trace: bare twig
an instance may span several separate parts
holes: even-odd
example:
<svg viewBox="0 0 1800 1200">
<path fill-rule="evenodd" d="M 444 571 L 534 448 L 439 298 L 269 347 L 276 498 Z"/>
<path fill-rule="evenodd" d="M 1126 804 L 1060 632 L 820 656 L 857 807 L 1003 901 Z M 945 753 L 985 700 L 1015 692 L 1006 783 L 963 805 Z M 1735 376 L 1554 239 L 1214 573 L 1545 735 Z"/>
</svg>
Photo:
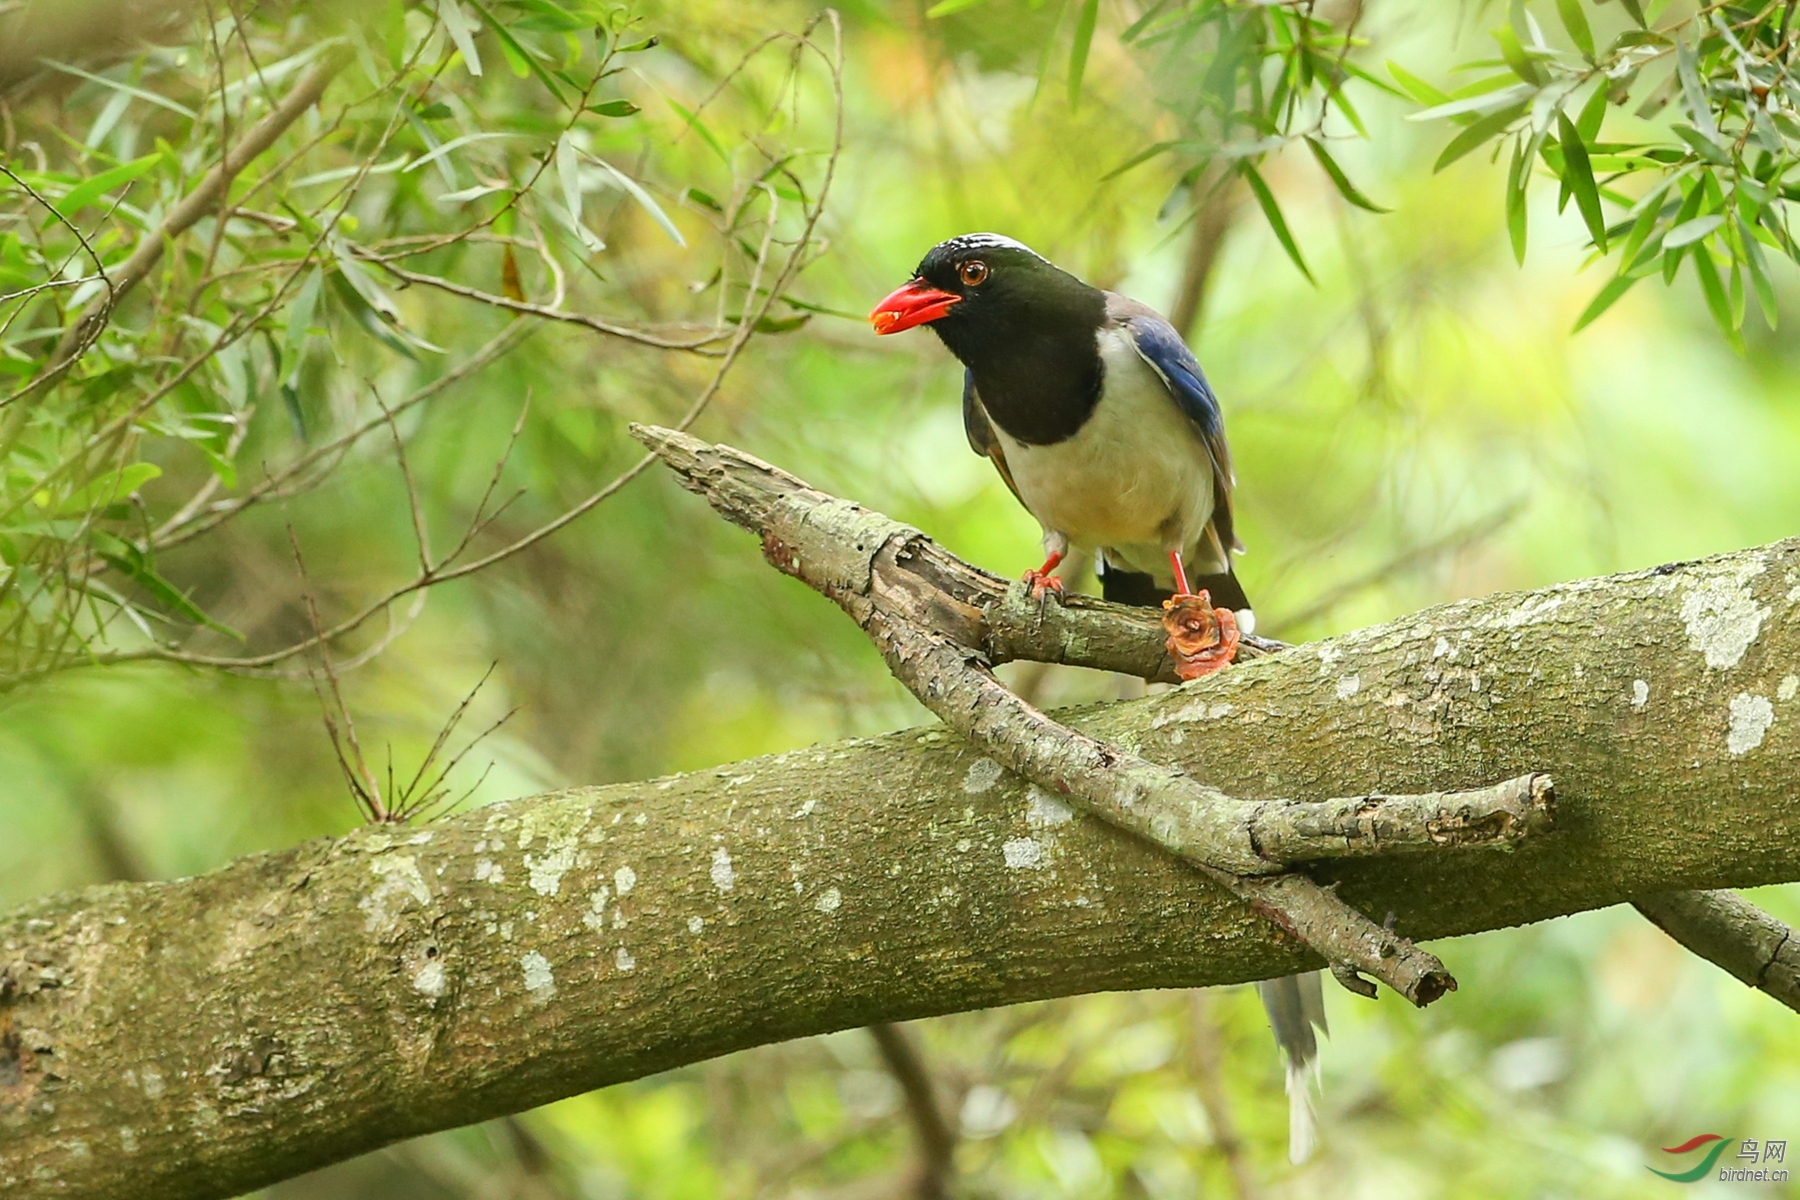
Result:
<svg viewBox="0 0 1800 1200">
<path fill-rule="evenodd" d="M 1220 1024 L 1214 1009 L 1212 993 L 1205 989 L 1193 989 L 1188 994 L 1188 1059 L 1197 1094 L 1210 1126 L 1213 1144 L 1224 1161 L 1238 1200 L 1255 1200 L 1259 1193 L 1223 1082 Z"/>
<path fill-rule="evenodd" d="M 1685 948 L 1717 965 L 1748 986 L 1758 989 L 1790 1008 L 1800 1012 L 1800 942 L 1793 929 L 1729 890 L 1671 892 L 1637 900 L 1633 907 Z"/>
<path fill-rule="evenodd" d="M 890 1073 L 901 1088 L 917 1151 L 913 1188 L 917 1200 L 944 1200 L 950 1193 L 954 1170 L 955 1132 L 943 1114 L 929 1068 L 904 1028 L 890 1023 L 879 1023 L 868 1028 Z"/>
<path fill-rule="evenodd" d="M 159 262 L 166 245 L 183 234 L 220 203 L 234 178 L 318 100 L 330 82 L 349 60 L 348 50 L 334 47 L 313 64 L 280 104 L 247 132 L 195 188 L 175 206 L 157 229 L 146 234 L 126 261 L 112 274 L 108 296 L 97 299 L 66 329 L 59 340 L 34 388 L 56 377 L 92 342 L 115 306 Z"/>
</svg>

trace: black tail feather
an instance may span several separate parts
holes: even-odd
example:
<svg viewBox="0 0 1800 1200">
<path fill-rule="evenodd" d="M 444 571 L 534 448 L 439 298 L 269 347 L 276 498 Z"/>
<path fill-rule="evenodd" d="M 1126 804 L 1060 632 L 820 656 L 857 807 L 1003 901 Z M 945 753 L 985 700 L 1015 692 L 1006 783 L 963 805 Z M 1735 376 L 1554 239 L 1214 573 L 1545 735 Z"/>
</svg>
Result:
<svg viewBox="0 0 1800 1200">
<path fill-rule="evenodd" d="M 1099 572 L 1103 598 L 1109 601 L 1143 607 L 1159 608 L 1170 595 L 1170 589 L 1160 586 L 1149 573 L 1128 572 L 1107 568 Z M 1189 582 L 1195 591 L 1206 590 L 1215 606 L 1236 611 L 1251 608 L 1250 602 L 1233 572 L 1194 576 Z"/>
<path fill-rule="evenodd" d="M 1103 598 L 1113 602 L 1142 607 L 1158 608 L 1169 595 L 1168 590 L 1158 585 L 1150 574 L 1105 569 L 1098 572 Z"/>
</svg>

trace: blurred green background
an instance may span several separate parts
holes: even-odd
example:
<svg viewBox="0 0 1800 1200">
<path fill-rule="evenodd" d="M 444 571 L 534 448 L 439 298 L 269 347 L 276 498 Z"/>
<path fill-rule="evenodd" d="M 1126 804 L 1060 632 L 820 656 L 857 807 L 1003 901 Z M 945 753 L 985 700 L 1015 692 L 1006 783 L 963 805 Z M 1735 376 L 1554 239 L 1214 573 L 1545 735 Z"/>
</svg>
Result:
<svg viewBox="0 0 1800 1200">
<path fill-rule="evenodd" d="M 1224 403 L 1239 479 L 1241 574 L 1266 634 L 1300 640 L 1354 628 L 1434 603 L 1732 549 L 1791 535 L 1800 516 L 1800 343 L 1750 320 L 1742 355 L 1720 337 L 1691 278 L 1638 288 L 1579 336 L 1568 331 L 1605 276 L 1582 268 L 1585 232 L 1548 187 L 1532 192 L 1532 249 L 1521 268 L 1506 247 L 1500 167 L 1477 153 L 1434 175 L 1444 129 L 1403 119 L 1415 107 L 1372 90 L 1357 95 L 1371 138 L 1333 143 L 1339 160 L 1387 216 L 1349 207 L 1311 157 L 1291 149 L 1263 166 L 1318 282 L 1300 276 L 1252 204 L 1234 211 L 1191 341 Z M 1637 1197 L 1672 1191 L 1645 1167 L 1697 1132 L 1800 1142 L 1800 1045 L 1793 1014 L 1686 954 L 1631 912 L 1611 911 L 1436 945 L 1462 989 L 1426 1012 L 1330 990 L 1318 1158 L 1289 1167 L 1280 1065 L 1251 990 L 1110 995 L 944 1018 L 910 1027 L 960 1133 L 954 1194 L 987 1197 Z M 695 428 L 925 530 L 976 563 L 1012 575 L 1038 561 L 1037 530 L 960 430 L 960 369 L 928 334 L 876 340 L 859 318 L 940 238 L 977 228 L 1012 234 L 1081 276 L 1167 308 L 1179 285 L 1191 227 L 1163 210 L 1178 168 L 1161 160 L 1103 179 L 1168 120 L 1148 60 L 1117 40 L 1130 12 L 1102 3 L 1080 107 L 1037 77 L 1058 5 L 997 0 L 932 19 L 922 4 L 862 0 L 844 5 L 845 148 L 821 230 L 830 246 L 794 289 L 823 312 L 798 329 L 758 338 Z M 387 651 L 343 677 L 364 743 L 416 763 L 459 698 L 496 662 L 476 715 L 519 714 L 468 757 L 469 803 L 699 767 L 928 720 L 827 602 L 765 567 L 752 541 L 653 471 L 553 538 L 484 574 L 434 590 L 417 620 Z M 0 904 L 108 878 L 194 875 L 241 854 L 344 831 L 356 823 L 308 684 L 150 664 L 73 672 L 0 696 Z M 910 1195 L 910 1140 L 899 1092 L 867 1033 L 857 1030 L 735 1056 L 389 1150 L 267 1191 L 271 1200 L 369 1197 L 866 1197 Z M 529 529 L 634 461 L 627 420 L 673 420 L 701 373 L 576 327 L 547 324 L 501 361 L 416 411 L 408 452 L 434 526 L 465 521 L 527 396 L 531 407 L 507 479 L 526 493 L 503 520 Z M 290 523 L 328 606 L 407 578 L 413 533 L 394 460 L 377 438 L 314 494 L 262 510 L 164 557 L 162 570 L 256 646 L 294 632 Z M 611 137 L 705 176 L 705 156 L 662 96 L 696 97 L 761 35 L 803 25 L 812 5 L 696 1 L 640 4 L 643 31 L 661 36 L 617 84 L 645 110 Z M 1372 52 L 1436 81 L 1481 50 L 1468 6 L 1379 0 L 1361 18 Z M 624 204 L 595 260 L 607 289 L 680 291 L 712 268 Z M 491 310 L 414 288 L 402 296 L 410 325 L 435 345 L 466 350 L 506 322 Z M 315 435 L 369 411 L 355 374 L 315 346 L 301 398 Z M 1118 695 L 1117 679 L 1057 670 L 1008 676 L 1050 704 Z M 442 373 L 443 356 L 406 357 L 345 348 L 392 395 Z M 301 434 L 274 403 L 258 415 L 255 452 L 281 456 Z M 92 88 L 58 97 L 76 134 L 109 99 Z M 1692 1195 L 1800 1194 L 1800 1188 L 1701 1182 Z M 1754 897 L 1785 919 L 1800 918 L 1796 894 L 1771 888 Z M 1784 316 L 1800 321 L 1792 265 L 1775 273 Z M 527 85 L 490 68 L 495 105 Z M 469 258 L 470 282 L 497 291 L 492 264 Z"/>
</svg>

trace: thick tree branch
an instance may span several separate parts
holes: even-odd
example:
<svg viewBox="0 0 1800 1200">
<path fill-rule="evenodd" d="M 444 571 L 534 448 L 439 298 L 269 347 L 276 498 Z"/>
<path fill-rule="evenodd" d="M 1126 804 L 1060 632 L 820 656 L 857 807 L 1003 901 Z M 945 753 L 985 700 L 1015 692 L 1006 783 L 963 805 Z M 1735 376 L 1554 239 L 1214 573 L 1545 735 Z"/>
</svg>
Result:
<svg viewBox="0 0 1800 1200">
<path fill-rule="evenodd" d="M 1269 928 L 1244 902 L 1154 847 L 1067 808 L 946 731 L 931 728 L 813 748 L 684 776 L 495 805 L 416 830 L 373 829 L 235 862 L 194 880 L 110 886 L 47 898 L 0 918 L 0 1195 L 185 1200 L 224 1197 L 415 1134 L 492 1117 L 749 1046 L 826 1031 L 1088 991 L 1230 983 L 1318 968 L 1322 960 Z M 1321 861 L 1308 868 L 1351 904 L 1417 939 L 1445 938 L 1693 888 L 1745 887 L 1800 879 L 1800 540 L 1702 561 L 1450 605 L 1247 663 L 1156 697 L 1059 714 L 1067 726 L 1248 800 L 1460 788 L 1543 769 L 1558 779 L 1556 828 L 1505 853 L 1452 851 Z"/>
<path fill-rule="evenodd" d="M 967 581 L 980 573 L 936 549 L 919 531 L 824 493 L 742 452 L 657 427 L 633 426 L 633 432 L 724 516 L 760 535 L 768 561 L 834 600 L 871 637 L 894 673 L 940 720 L 1008 767 L 1086 811 L 1154 842 L 1240 895 L 1279 928 L 1323 954 L 1353 990 L 1369 994 L 1354 973 L 1373 975 L 1421 1006 L 1457 986 L 1441 962 L 1301 875 L 1271 875 L 1298 861 L 1445 845 L 1504 844 L 1550 827 L 1549 777 L 1528 776 L 1475 792 L 1396 797 L 1366 796 L 1313 803 L 1247 804 L 1174 770 L 1070 729 L 1036 710 L 994 679 L 979 648 L 988 645 L 989 609 L 1014 614 L 1010 653 L 1068 658 L 1069 645 L 1053 640 L 1048 649 L 1016 620 L 1020 602 L 970 606 Z M 1044 615 L 1055 605 L 1033 603 Z"/>
</svg>

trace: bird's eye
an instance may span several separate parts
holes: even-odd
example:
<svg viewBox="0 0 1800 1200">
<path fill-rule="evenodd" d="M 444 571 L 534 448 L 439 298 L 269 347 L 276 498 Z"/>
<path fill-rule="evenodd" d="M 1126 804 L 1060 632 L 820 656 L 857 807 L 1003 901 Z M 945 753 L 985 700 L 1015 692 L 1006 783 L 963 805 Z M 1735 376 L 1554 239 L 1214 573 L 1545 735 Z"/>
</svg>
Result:
<svg viewBox="0 0 1800 1200">
<path fill-rule="evenodd" d="M 959 276 L 963 284 L 970 287 L 978 286 L 986 280 L 989 272 L 986 264 L 978 260 L 972 260 L 961 263 L 959 267 Z"/>
</svg>

